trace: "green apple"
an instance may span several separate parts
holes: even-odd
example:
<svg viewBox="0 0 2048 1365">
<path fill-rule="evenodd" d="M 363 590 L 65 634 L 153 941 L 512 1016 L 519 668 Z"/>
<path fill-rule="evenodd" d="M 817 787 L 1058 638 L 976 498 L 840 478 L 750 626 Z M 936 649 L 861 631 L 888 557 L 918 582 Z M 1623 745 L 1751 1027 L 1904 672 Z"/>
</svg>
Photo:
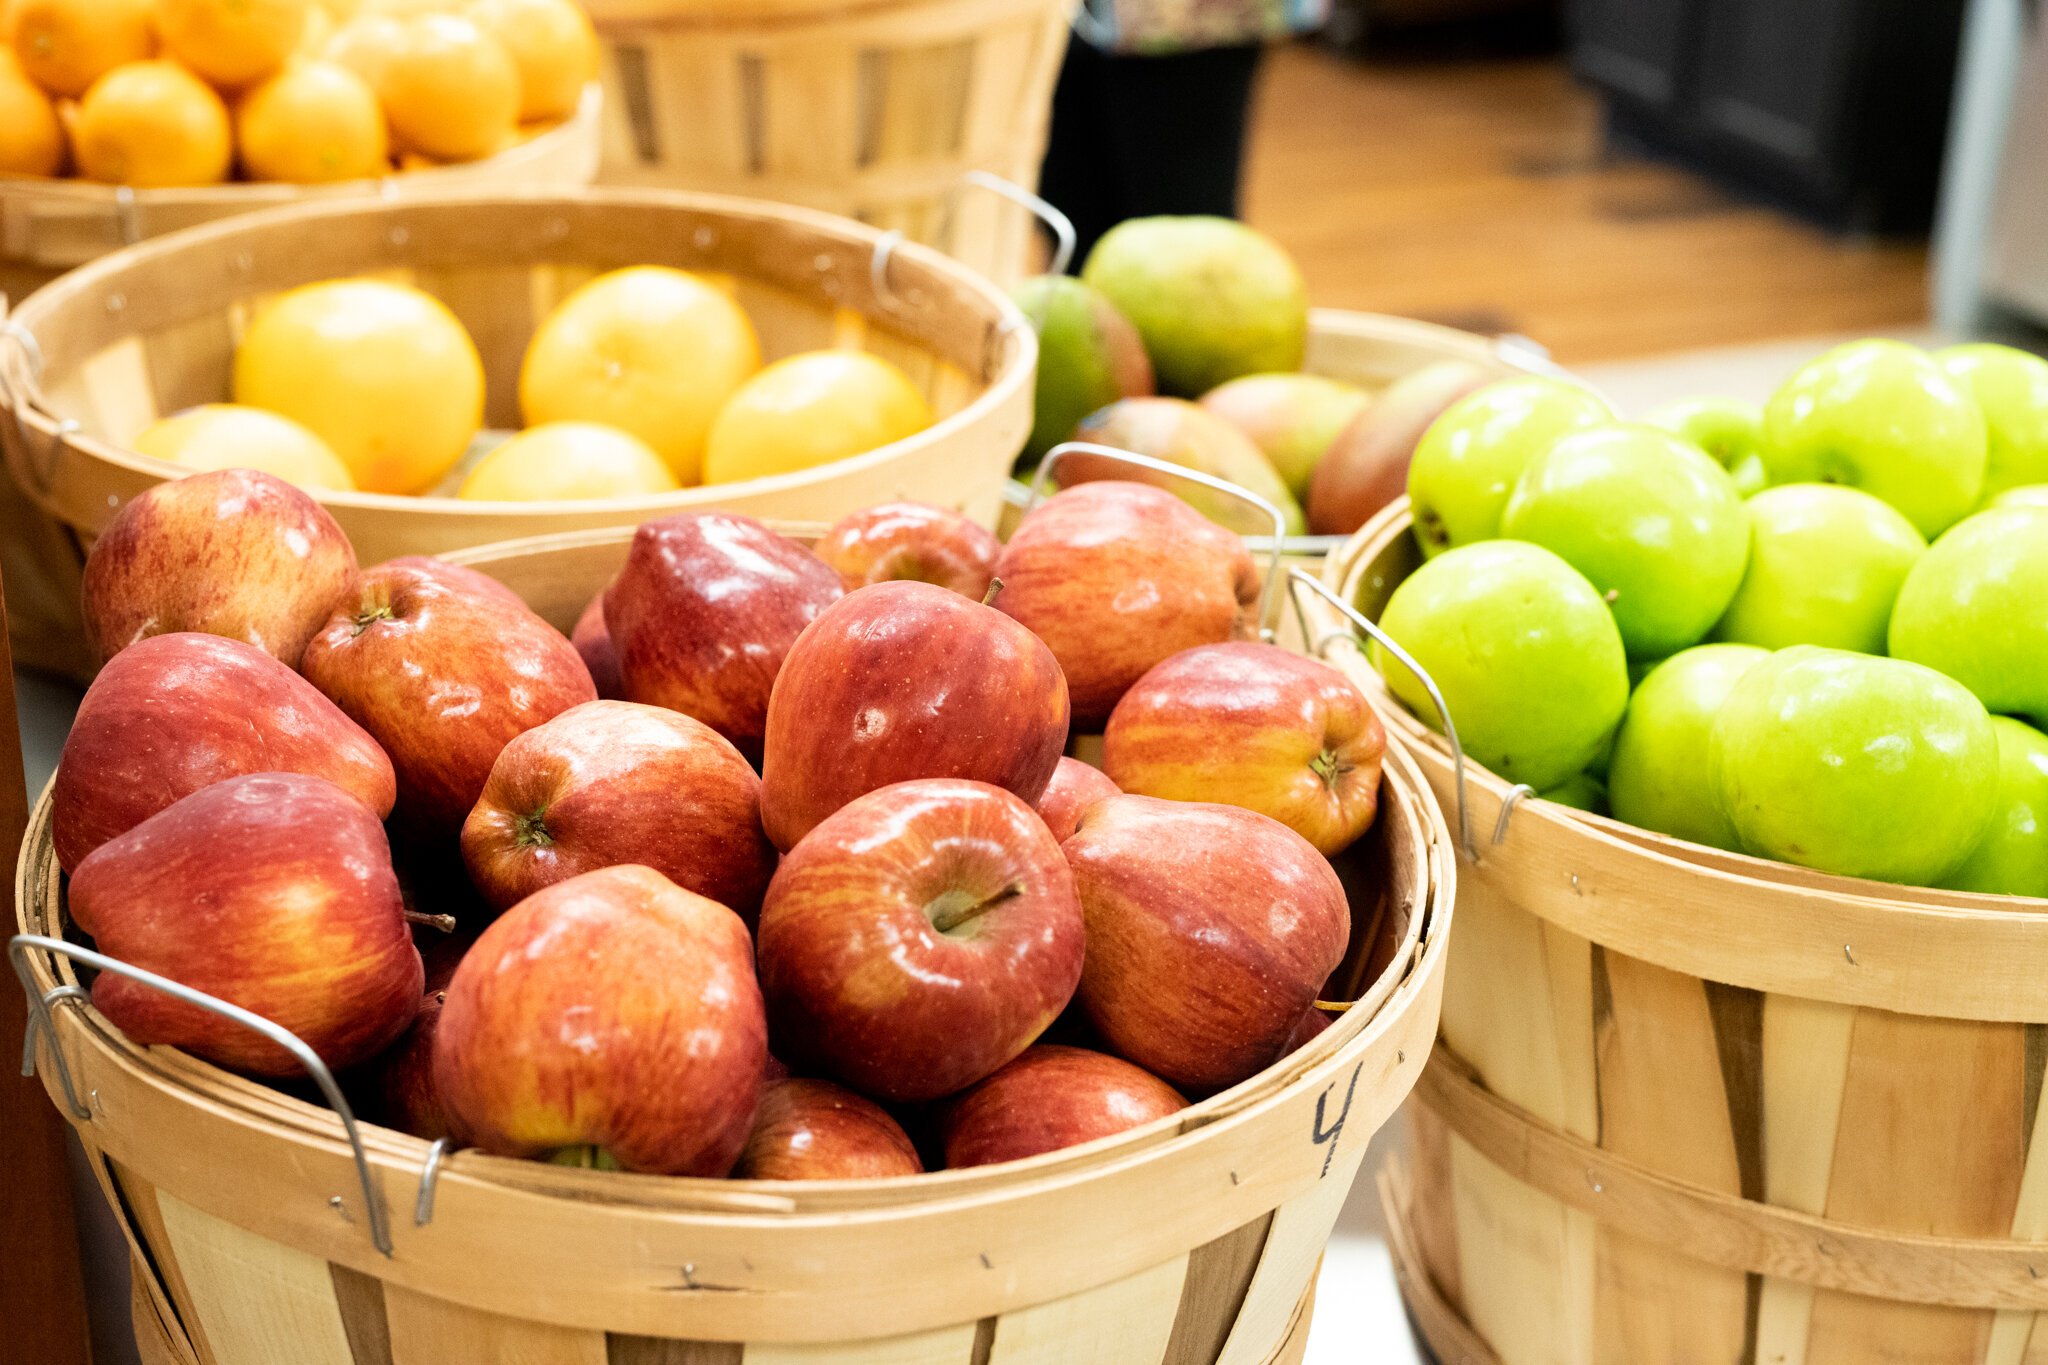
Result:
<svg viewBox="0 0 2048 1365">
<path fill-rule="evenodd" d="M 1771 656 L 1768 650 L 1746 645 L 1710 644 L 1687 649 L 1658 664 L 1634 690 L 1617 736 L 1607 778 L 1609 803 L 1616 818 L 1641 828 L 1722 849 L 1739 850 L 1737 835 L 1723 812 L 1709 773 L 1709 743 L 1716 714 L 1734 686 L 1748 670 Z"/>
<path fill-rule="evenodd" d="M 1746 503 L 1752 526 L 1750 557 L 1743 581 L 1713 633 L 1713 639 L 1774 649 L 1810 644 L 1874 654 L 1884 653 L 1893 603 L 1909 571 L 1927 548 L 1925 540 L 1902 514 L 1870 494 L 1837 485 L 1795 484 L 1764 490 Z"/>
<path fill-rule="evenodd" d="M 1539 793 L 1540 799 L 1595 814 L 1607 814 L 1609 810 L 1608 793 L 1599 778 L 1588 772 L 1583 772 Z"/>
<path fill-rule="evenodd" d="M 1949 889 L 2034 897 L 2048 897 L 2048 736 L 2017 720 L 1995 715 L 1991 721 L 1998 743 L 1999 773 L 1993 814 L 1984 834 L 1965 862 L 1940 882 Z"/>
<path fill-rule="evenodd" d="M 1148 396 L 1120 400 L 1085 417 L 1073 431 L 1073 439 L 1146 455 L 1220 478 L 1262 497 L 1281 513 L 1287 534 L 1300 534 L 1305 525 L 1302 509 L 1275 468 L 1252 439 L 1235 426 L 1192 402 L 1175 398 Z M 1179 496 L 1216 522 L 1249 533 L 1272 535 L 1272 524 L 1237 498 L 1179 478 L 1174 478 L 1078 451 L 1057 463 L 1057 476 L 1064 486 L 1096 478 L 1154 483 Z"/>
<path fill-rule="evenodd" d="M 1999 772 L 1998 742 L 1988 714 L 1967 688 L 1918 663 L 1800 645 L 1755 664 L 1736 682 L 1714 719 L 1708 761 L 1723 811 L 1747 852 L 1829 872 L 1917 885 L 1931 885 L 1956 869 L 1977 845 L 1991 819 Z"/>
<path fill-rule="evenodd" d="M 1596 589 L 1565 561 L 1539 546 L 1513 541 L 1494 541 L 1452 550 L 1426 563 L 1393 591 L 1379 624 L 1427 670 L 1443 694 L 1467 755 L 1512 782 L 1524 783 L 1541 792 L 1583 771 L 1605 743 L 1627 704 L 1626 657 L 1613 619 Z M 1426 690 L 1403 665 L 1375 643 L 1371 657 L 1394 694 L 1427 723 L 1441 725 Z"/>
<path fill-rule="evenodd" d="M 1236 221 L 1216 216 L 1131 218 L 1108 231 L 1091 250 L 1081 278 L 1102 292 L 1136 327 L 1152 360 L 1161 392 L 1193 398 L 1239 375 L 1299 369 L 1306 345 L 1308 304 L 1305 283 L 1292 258 L 1272 239 Z"/>
<path fill-rule="evenodd" d="M 1013 298 L 1034 327 L 1039 343 L 1033 428 L 1023 454 L 1035 462 L 1056 444 L 1069 440 L 1076 425 L 1089 414 L 1122 398 L 1150 394 L 1155 386 L 1151 366 L 1135 327 L 1097 290 L 1073 277 L 1045 275 L 1024 280 L 1013 292 Z"/>
<path fill-rule="evenodd" d="M 1762 490 L 1769 482 L 1761 457 L 1762 408 L 1757 404 L 1736 398 L 1704 397 L 1669 403 L 1642 416 L 1643 423 L 1666 430 L 1698 446 L 1732 475 L 1739 493 L 1746 498 Z"/>
<path fill-rule="evenodd" d="M 1991 711 L 2028 717 L 2038 726 L 2048 727 L 2048 510 L 2026 507 L 1990 509 L 1966 520 L 1941 537 L 1916 564 L 1900 590 L 1890 625 L 1890 653 L 1938 669 L 1974 692 Z"/>
<path fill-rule="evenodd" d="M 2048 361 L 2027 351 L 1994 343 L 1971 343 L 1934 352 L 1934 360 L 1974 401 L 1985 419 L 1988 437 L 1988 462 L 1983 492 L 1986 498 L 2009 488 L 2048 481 Z"/>
<path fill-rule="evenodd" d="M 1426 555 L 1499 537 L 1501 516 L 1515 484 L 1530 461 L 1567 433 L 1614 420 L 1605 402 L 1577 384 L 1548 377 L 1524 376 L 1497 382 L 1464 397 L 1444 411 L 1418 441 L 1409 467 L 1407 483 L 1417 539 Z"/>
<path fill-rule="evenodd" d="M 1305 499 L 1315 468 L 1335 440 L 1372 399 L 1366 391 L 1354 385 L 1316 375 L 1297 373 L 1247 375 L 1224 384 L 1202 396 L 1199 406 L 1243 431 L 1269 460 L 1297 499 Z"/>
<path fill-rule="evenodd" d="M 1854 342 L 1830 350 L 1801 368 L 1771 397 L 1764 410 L 1763 459 L 1770 483 L 1836 483 L 1864 489 L 1900 510 L 1924 536 L 1933 537 L 1975 508 L 1983 492 L 1988 455 L 1986 421 L 1966 392 L 1925 352 L 1901 342 L 1874 339 Z"/>
<path fill-rule="evenodd" d="M 1997 494 L 1991 501 L 1990 506 L 1995 508 L 2016 507 L 2031 507 L 2048 508 L 2048 483 L 2036 483 L 2009 488 Z"/>
<path fill-rule="evenodd" d="M 1742 580 L 1749 553 L 1750 523 L 1730 473 L 1691 442 L 1647 425 L 1618 423 L 1573 431 L 1530 459 L 1500 518 L 1501 535 L 1550 548 L 1583 574 L 1607 599 L 1631 659 L 1660 659 L 1701 640 L 1721 616 Z"/>
</svg>

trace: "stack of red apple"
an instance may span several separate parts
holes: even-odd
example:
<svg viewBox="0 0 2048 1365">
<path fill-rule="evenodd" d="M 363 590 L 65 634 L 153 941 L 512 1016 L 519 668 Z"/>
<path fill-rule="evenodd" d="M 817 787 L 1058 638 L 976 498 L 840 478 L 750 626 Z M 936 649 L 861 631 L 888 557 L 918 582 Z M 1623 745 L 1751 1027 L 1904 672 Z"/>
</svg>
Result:
<svg viewBox="0 0 2048 1365">
<path fill-rule="evenodd" d="M 900 502 L 847 517 L 812 549 L 736 514 L 678 515 L 640 527 L 618 574 L 567 639 L 493 578 L 445 562 L 411 557 L 359 569 L 347 540 L 318 504 L 272 476 L 234 469 L 162 484 L 124 507 L 87 562 L 84 613 L 105 667 L 82 704 L 49 798 L 72 919 L 103 951 L 259 1013 L 299 1034 L 397 1126 L 498 1152 L 677 1174 L 795 1179 L 890 1175 L 1015 1159 L 1138 1126 L 1260 1072 L 1322 1028 L 1316 1000 L 1351 936 L 1346 893 L 1329 861 L 1374 823 L 1384 736 L 1362 694 L 1332 668 L 1243 637 L 1257 579 L 1243 543 L 1155 487 L 1100 481 L 1057 495 L 1028 516 L 1007 546 L 953 512 Z M 136 1041 L 174 1044 L 250 1076 L 290 1076 L 291 1059 L 219 1018 L 105 975 L 93 1000 Z M 459 931 L 427 946 L 429 973 L 408 922 L 453 912 Z M 1072 733 L 1098 730 L 1105 772 L 1063 756 Z"/>
</svg>

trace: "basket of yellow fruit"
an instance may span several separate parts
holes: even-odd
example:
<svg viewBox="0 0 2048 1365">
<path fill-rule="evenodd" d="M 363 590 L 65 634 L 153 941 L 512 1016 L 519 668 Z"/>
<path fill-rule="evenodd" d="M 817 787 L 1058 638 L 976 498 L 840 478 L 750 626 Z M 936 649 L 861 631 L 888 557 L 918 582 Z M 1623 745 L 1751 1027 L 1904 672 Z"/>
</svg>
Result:
<svg viewBox="0 0 2048 1365">
<path fill-rule="evenodd" d="M 390 202 L 302 204 L 194 229 L 103 258 L 40 290 L 7 320 L 0 367 L 12 420 L 0 420 L 10 471 L 41 509 L 83 544 L 142 489 L 191 469 L 239 465 L 268 469 L 317 493 L 368 557 L 432 553 L 518 536 L 635 523 L 681 508 L 714 505 L 775 517 L 828 518 L 881 497 L 910 493 L 993 521 L 1008 470 L 1031 422 L 1032 330 L 995 286 L 950 259 L 843 219 L 777 205 L 655 191 L 605 190 L 567 196 L 466 194 Z"/>
<path fill-rule="evenodd" d="M 1523 377 L 1481 389 L 1447 409 L 1413 452 L 1407 493 L 1328 562 L 1327 657 L 1361 685 L 1382 687 L 1390 736 L 1414 755 L 1461 832 L 1458 925 L 1437 1053 L 1411 1104 L 1413 1177 L 1385 1181 L 1407 1299 L 1437 1354 L 1446 1360 L 1881 1360 L 1990 1365 L 2039 1354 L 2048 1306 L 2048 1129 L 2040 1122 L 2041 1034 L 2048 1008 L 2048 439 L 2048 361 L 2003 346 L 1968 345 L 1928 354 L 1894 341 L 1858 341 L 1814 358 L 1763 404 L 1697 399 L 1622 423 L 1599 398 L 1556 378 Z M 1375 622 L 1385 641 L 1354 649 L 1344 609 Z"/>
<path fill-rule="evenodd" d="M 964 174 L 978 169 L 1026 186 L 1036 182 L 1073 0 L 614 0 L 587 0 L 603 44 L 604 117 L 602 178 L 605 182 L 746 194 L 845 214 L 937 247 L 1002 281 L 1022 273 L 1032 243 L 1029 219 L 995 196 L 960 192 Z"/>
<path fill-rule="evenodd" d="M 18 298 L 55 275 L 123 245 L 202 222 L 315 194 L 390 194 L 482 184 L 584 184 L 595 174 L 598 136 L 595 34 L 575 0 L 13 0 L 0 9 L 0 291 Z"/>
</svg>

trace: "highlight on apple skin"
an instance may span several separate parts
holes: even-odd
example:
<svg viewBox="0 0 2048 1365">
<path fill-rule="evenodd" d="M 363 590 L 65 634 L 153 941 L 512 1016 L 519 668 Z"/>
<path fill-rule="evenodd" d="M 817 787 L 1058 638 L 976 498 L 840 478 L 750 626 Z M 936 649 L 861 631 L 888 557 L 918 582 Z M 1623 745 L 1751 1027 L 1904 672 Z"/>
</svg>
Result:
<svg viewBox="0 0 2048 1365">
<path fill-rule="evenodd" d="M 887 1178 L 919 1174 L 925 1169 L 913 1143 L 896 1120 L 876 1104 L 843 1087 L 818 1079 L 785 1077 L 767 1082 L 746 1145 L 732 1174 L 735 1179 L 778 1180 L 834 1180 Z"/>
<path fill-rule="evenodd" d="M 69 884 L 69 914 L 102 952 L 256 1013 L 300 1036 L 332 1069 L 345 1069 L 378 1054 L 404 1031 L 418 1009 L 424 986 L 423 966 L 407 925 L 383 825 L 357 797 L 318 776 L 261 772 L 218 782 L 191 794 L 95 849 L 79 865 Z M 104 973 L 93 985 L 93 1004 L 137 1043 L 173 1044 L 228 1069 L 258 1076 L 300 1076 L 300 1065 L 286 1050 L 239 1025 L 112 973 Z"/>
<path fill-rule="evenodd" d="M 1084 812 L 1098 801 L 1120 793 L 1120 789 L 1102 770 L 1075 758 L 1062 756 L 1057 764 L 1052 778 L 1035 804 L 1038 812 L 1057 842 L 1063 843 L 1075 831 Z"/>
<path fill-rule="evenodd" d="M 1180 1111 L 1188 1103 L 1179 1092 L 1138 1066 L 1102 1052 L 1055 1044 L 1038 1044 L 945 1106 L 941 1132 L 947 1168 L 955 1169 L 1023 1159 L 1124 1132 Z"/>
</svg>

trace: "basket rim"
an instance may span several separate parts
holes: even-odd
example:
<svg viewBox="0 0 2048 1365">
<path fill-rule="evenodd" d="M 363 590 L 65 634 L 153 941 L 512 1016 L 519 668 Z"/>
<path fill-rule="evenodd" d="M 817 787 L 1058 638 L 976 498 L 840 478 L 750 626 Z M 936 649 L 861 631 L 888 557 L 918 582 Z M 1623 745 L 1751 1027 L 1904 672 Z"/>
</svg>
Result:
<svg viewBox="0 0 2048 1365">
<path fill-rule="evenodd" d="M 39 177 L 0 172 L 0 209 L 10 202 L 98 204 L 113 213 L 126 198 L 139 207 L 227 206 L 240 213 L 335 198 L 355 200 L 398 197 L 443 189 L 481 173 L 516 170 L 599 134 L 603 95 L 600 81 L 587 82 L 574 112 L 500 152 L 473 161 L 445 163 L 363 179 L 319 183 L 232 181 L 200 186 L 128 187 L 74 177 Z"/>
<path fill-rule="evenodd" d="M 2048 1021 L 2048 939 L 2032 949 L 2043 970 L 2030 974 L 2007 967 L 1995 989 L 1913 962 L 1911 948 L 1923 948 L 1925 962 L 1952 963 L 1964 947 L 1986 963 L 2010 957 L 2018 944 L 2032 945 L 2048 915 L 2048 900 L 1924 888 L 1832 874 L 1700 845 L 1532 797 L 1516 803 L 1505 841 L 1487 848 L 1475 869 L 1490 861 L 1523 907 L 1593 940 L 1682 972 L 1743 987 L 1881 1008 L 1909 1014 L 2009 1021 Z M 1539 883 L 1528 863 L 1542 843 L 1552 844 L 1556 867 L 1633 869 L 1632 891 L 1654 881 L 1689 883 L 1685 915 L 1659 916 L 1630 933 L 1594 895 L 1519 895 Z M 1362 651 L 1352 645 L 1345 670 L 1370 693 L 1395 744 L 1411 752 L 1439 792 L 1456 792 L 1449 744 L 1390 694 Z M 1413 526 L 1405 496 L 1380 513 L 1325 563 L 1325 583 L 1346 600 L 1357 602 L 1366 574 Z M 1468 790 L 1479 798 L 1475 829 L 1509 803 L 1514 786 L 1467 757 Z M 1874 952 L 1881 944 L 1895 960 L 1875 972 Z M 1819 926 L 1834 931 L 1815 942 Z"/>
<path fill-rule="evenodd" d="M 812 22 L 855 23 L 904 11 L 956 8 L 963 0 L 584 0 L 584 7 L 601 36 L 615 30 L 644 31 L 707 29 L 714 27 L 739 27 L 751 31 Z M 1077 0 L 1007 0 L 1015 12 L 1073 10 Z M 989 0 L 981 0 L 981 8 L 994 8 Z"/>
<path fill-rule="evenodd" d="M 961 408 L 906 438 L 810 469 L 648 495 L 572 501 L 493 501 L 347 490 L 311 490 L 328 507 L 410 517 L 484 517 L 544 521 L 567 514 L 592 517 L 627 516 L 642 519 L 703 504 L 709 489 L 726 498 L 767 498 L 886 467 L 905 452 L 971 431 L 1019 400 L 1036 373 L 1038 343 L 1028 319 L 1006 293 L 976 271 L 937 250 L 836 214 L 737 195 L 621 187 L 521 189 L 480 185 L 442 187 L 373 200 L 344 196 L 285 203 L 170 232 L 109 253 L 43 285 L 4 316 L 14 327 L 34 336 L 37 322 L 104 292 L 133 272 L 147 269 L 198 244 L 228 244 L 292 224 L 315 226 L 330 218 L 377 218 L 417 213 L 544 212 L 551 207 L 675 210 L 742 221 L 775 221 L 906 264 L 929 282 L 941 282 L 985 308 L 991 354 L 984 361 L 983 389 Z M 159 481 L 187 473 L 182 467 L 89 435 L 71 433 L 66 443 L 87 457 Z M 41 400 L 15 405 L 0 383 L 0 410 L 14 410 L 43 440 L 55 439 L 62 425 Z M 889 327 L 892 318 L 885 304 L 873 311 L 856 307 L 871 323 Z"/>
<path fill-rule="evenodd" d="M 443 1180 L 459 1175 L 505 1192 L 587 1200 L 624 1189 L 677 1196 L 675 1200 L 624 1199 L 621 1205 L 683 1216 L 787 1222 L 930 1211 L 999 1194 L 1004 1198 L 1107 1176 L 1247 1122 L 1261 1111 L 1329 1083 L 1405 1019 L 1441 973 L 1455 897 L 1450 830 L 1413 757 L 1390 746 L 1382 782 L 1410 798 L 1397 804 L 1415 820 L 1421 881 L 1397 952 L 1359 1001 L 1382 995 L 1374 1008 L 1347 1012 L 1317 1039 L 1246 1080 L 1170 1115 L 1117 1134 L 1013 1162 L 876 1179 L 787 1182 L 658 1175 L 565 1168 L 465 1148 L 440 1163 Z M 60 1030 L 68 1018 L 119 1065 L 179 1092 L 187 1103 L 232 1113 L 280 1140 L 348 1147 L 338 1117 L 326 1106 L 231 1073 L 175 1047 L 135 1044 L 84 998 L 75 1013 L 52 1011 Z M 35 804 L 16 870 L 17 931 L 63 937 L 61 878 L 49 848 L 53 779 Z M 359 1118 L 371 1161 L 418 1171 L 431 1143 Z M 68 962 L 34 950 L 27 955 L 39 993 L 77 982 Z M 1417 1076 L 1423 1058 L 1403 1062 Z M 570 532 L 564 541 L 595 533 Z"/>
</svg>

